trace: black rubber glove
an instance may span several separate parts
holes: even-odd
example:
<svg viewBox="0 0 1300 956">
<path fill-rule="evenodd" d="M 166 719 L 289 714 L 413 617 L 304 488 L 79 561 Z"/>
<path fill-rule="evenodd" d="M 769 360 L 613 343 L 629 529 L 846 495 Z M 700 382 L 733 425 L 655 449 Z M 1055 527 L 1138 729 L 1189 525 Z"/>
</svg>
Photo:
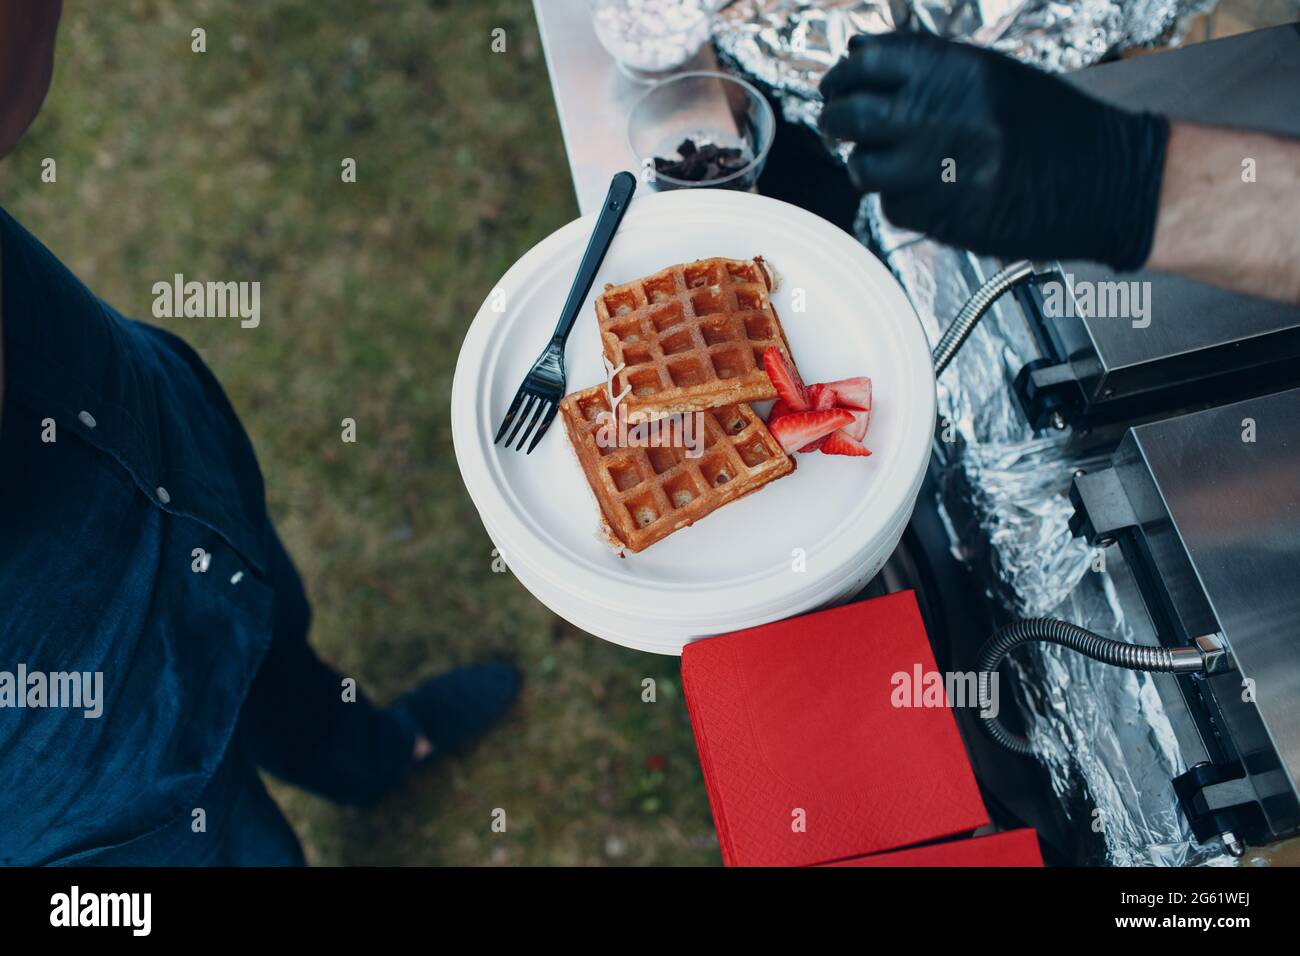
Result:
<svg viewBox="0 0 1300 956">
<path fill-rule="evenodd" d="M 1165 117 L 1127 112 L 1087 96 L 1062 80 L 994 52 L 921 33 L 853 37 L 848 55 L 825 75 L 820 88 L 826 100 L 820 123 L 828 136 L 857 143 L 849 163 L 850 175 L 861 190 L 881 193 L 885 214 L 895 224 L 974 251 L 1009 258 L 1096 260 L 1120 270 L 1136 269 L 1146 261 L 1152 245 L 1169 128 Z"/>
</svg>

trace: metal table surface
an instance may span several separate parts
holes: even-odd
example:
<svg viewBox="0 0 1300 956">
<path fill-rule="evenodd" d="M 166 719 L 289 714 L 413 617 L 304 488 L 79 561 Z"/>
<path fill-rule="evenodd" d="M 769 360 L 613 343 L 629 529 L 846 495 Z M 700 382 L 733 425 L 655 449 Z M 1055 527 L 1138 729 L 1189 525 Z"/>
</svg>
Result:
<svg viewBox="0 0 1300 956">
<path fill-rule="evenodd" d="M 628 115 L 634 103 L 649 88 L 626 77 L 600 43 L 592 26 L 590 7 L 582 0 L 534 0 L 534 8 L 580 211 L 584 215 L 600 208 L 613 175 L 622 170 L 639 172 L 627 138 Z M 717 63 L 710 44 L 706 44 L 694 60 L 683 66 L 682 70 L 717 70 Z"/>
</svg>

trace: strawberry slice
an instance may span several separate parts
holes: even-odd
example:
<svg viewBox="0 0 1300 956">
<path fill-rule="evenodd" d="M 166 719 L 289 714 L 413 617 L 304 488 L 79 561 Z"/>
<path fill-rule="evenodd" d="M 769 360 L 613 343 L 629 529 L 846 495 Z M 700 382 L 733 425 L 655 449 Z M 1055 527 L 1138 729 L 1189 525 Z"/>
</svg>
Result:
<svg viewBox="0 0 1300 956">
<path fill-rule="evenodd" d="M 826 410 L 834 408 L 837 403 L 837 393 L 827 384 L 815 384 L 807 388 L 809 400 L 812 410 Z M 820 449 L 823 438 L 808 444 L 798 449 L 802 453 L 810 453 Z"/>
<path fill-rule="evenodd" d="M 869 410 L 847 409 L 854 417 L 854 423 L 842 429 L 849 437 L 858 442 L 863 441 L 868 430 L 871 414 Z"/>
<path fill-rule="evenodd" d="M 840 409 L 797 412 L 785 415 L 769 425 L 769 429 L 785 451 L 790 453 L 851 423 L 854 419 L 850 412 Z"/>
<path fill-rule="evenodd" d="M 780 399 L 796 412 L 804 412 L 811 408 L 806 389 L 798 373 L 775 346 L 769 346 L 763 350 L 763 365 L 768 376 Z"/>
<path fill-rule="evenodd" d="M 814 410 L 824 410 L 834 408 L 838 403 L 838 395 L 830 385 L 824 384 L 815 384 L 806 388 L 810 407 Z"/>
<path fill-rule="evenodd" d="M 773 404 L 766 419 L 769 426 L 780 418 L 792 413 L 794 410 L 782 400 L 778 399 Z"/>
<path fill-rule="evenodd" d="M 871 452 L 859 442 L 850 437 L 844 429 L 840 429 L 825 437 L 821 445 L 821 453 L 829 455 L 862 456 L 870 456 Z"/>
<path fill-rule="evenodd" d="M 871 380 L 867 377 L 855 377 L 831 382 L 826 384 L 835 391 L 838 397 L 838 404 L 842 406 L 869 411 L 871 409 L 872 393 Z"/>
</svg>

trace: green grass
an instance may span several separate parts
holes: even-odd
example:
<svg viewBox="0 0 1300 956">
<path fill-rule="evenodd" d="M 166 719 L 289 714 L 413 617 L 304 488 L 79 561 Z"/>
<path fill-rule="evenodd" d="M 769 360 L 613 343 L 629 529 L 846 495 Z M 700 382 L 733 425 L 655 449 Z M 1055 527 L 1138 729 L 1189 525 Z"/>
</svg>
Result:
<svg viewBox="0 0 1300 956">
<path fill-rule="evenodd" d="M 449 392 L 457 351 L 468 324 L 494 283 L 518 256 L 577 213 L 531 7 L 527 0 L 216 2 L 120 1 L 66 6 L 51 97 L 27 139 L 0 167 L 0 201 L 100 295 L 127 314 L 151 320 L 152 283 L 172 277 L 261 281 L 261 327 L 243 331 L 236 320 L 180 318 L 160 321 L 195 345 L 224 384 L 258 451 L 272 515 L 304 578 L 315 608 L 313 642 L 323 656 L 384 702 L 419 678 L 490 655 L 512 655 L 525 673 L 526 689 L 516 713 L 474 752 L 424 775 L 370 811 L 342 810 L 284 785 L 272 786 L 314 864 L 705 864 L 718 862 L 716 843 L 679 683 L 677 660 L 630 652 L 581 633 L 547 611 L 507 573 L 493 573 L 490 542 L 460 481 L 449 432 Z M 340 182 L 342 158 L 357 159 L 358 183 Z M 190 30 L 207 29 L 207 53 L 190 52 Z M 644 677 L 658 680 L 658 703 L 640 702 Z M 357 420 L 358 443 L 342 444 L 340 421 Z M 58 182 L 39 182 L 44 157 L 57 160 Z M 490 31 L 507 32 L 507 53 L 490 52 Z M 508 811 L 507 833 L 490 830 L 496 807 Z"/>
</svg>

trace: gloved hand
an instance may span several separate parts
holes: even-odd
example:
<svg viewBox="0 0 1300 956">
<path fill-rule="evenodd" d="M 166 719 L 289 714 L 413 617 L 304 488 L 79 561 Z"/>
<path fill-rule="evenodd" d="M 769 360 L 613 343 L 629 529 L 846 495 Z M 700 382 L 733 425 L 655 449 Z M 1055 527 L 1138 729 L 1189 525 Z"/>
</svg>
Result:
<svg viewBox="0 0 1300 956">
<path fill-rule="evenodd" d="M 853 37 L 848 55 L 825 75 L 820 87 L 826 102 L 820 119 L 824 134 L 857 143 L 848 165 L 851 177 L 862 191 L 881 193 L 884 211 L 892 223 L 974 251 L 1009 258 L 1092 259 L 1122 270 L 1137 269 L 1147 260 L 1153 240 L 1169 127 L 1164 116 L 1129 113 L 1089 97 L 1058 78 L 990 51 L 920 33 Z"/>
</svg>

